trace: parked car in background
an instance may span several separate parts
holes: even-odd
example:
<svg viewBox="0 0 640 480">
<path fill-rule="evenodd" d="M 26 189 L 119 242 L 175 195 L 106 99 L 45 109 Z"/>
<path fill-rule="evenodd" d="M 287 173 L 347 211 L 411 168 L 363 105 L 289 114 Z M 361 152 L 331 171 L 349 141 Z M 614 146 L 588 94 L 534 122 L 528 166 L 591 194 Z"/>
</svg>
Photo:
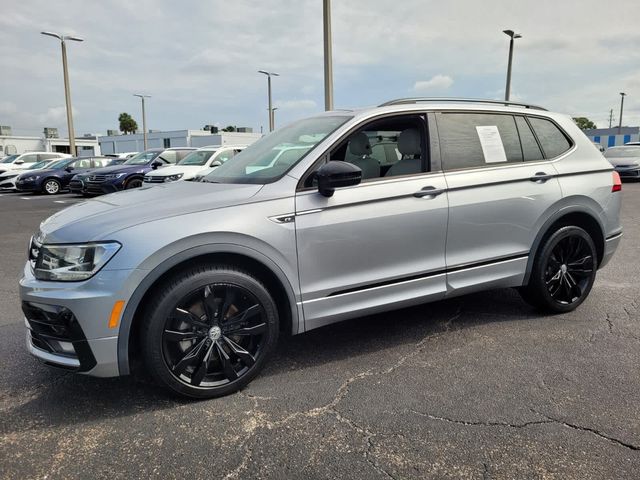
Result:
<svg viewBox="0 0 640 480">
<path fill-rule="evenodd" d="M 55 159 L 70 158 L 70 155 L 62 153 L 52 152 L 28 152 L 23 154 L 11 155 L 6 157 L 0 161 L 0 174 L 10 170 L 21 169 L 42 161 Z"/>
<path fill-rule="evenodd" d="M 52 195 L 57 194 L 68 188 L 69 182 L 74 175 L 97 168 L 102 167 L 107 164 L 108 160 L 106 157 L 75 157 L 73 158 L 66 158 L 55 162 L 50 165 L 44 170 L 29 171 L 21 174 L 16 178 L 16 190 L 23 192 L 39 192 Z"/>
<path fill-rule="evenodd" d="M 623 179 L 633 179 L 640 180 L 640 145 L 634 145 L 626 144 L 623 146 L 611 147 L 605 151 L 604 155 Z"/>
<path fill-rule="evenodd" d="M 402 99 L 364 110 L 328 112 L 292 123 L 258 140 L 198 182 L 173 182 L 114 195 L 107 201 L 89 201 L 61 211 L 42 223 L 32 238 L 20 288 L 29 351 L 44 362 L 100 377 L 128 375 L 134 365 L 170 390 L 194 399 L 230 394 L 248 384 L 266 364 L 280 334 L 297 334 L 350 318 L 491 289 L 516 287 L 526 301 L 542 310 L 557 313 L 574 311 L 588 296 L 598 272 L 612 257 L 622 237 L 620 177 L 569 117 L 534 106 L 501 101 Z"/>
<path fill-rule="evenodd" d="M 190 153 L 176 164 L 161 169 L 153 170 L 145 174 L 143 181 L 145 184 L 164 183 L 179 180 L 186 180 L 195 177 L 206 169 L 221 165 L 238 153 L 244 149 L 247 145 L 237 145 L 235 146 L 215 146 L 203 147 Z"/>
<path fill-rule="evenodd" d="M 601 144 L 597 142 L 592 142 L 597 149 L 602 153 L 604 153 L 606 151 L 605 147 Z"/>
<path fill-rule="evenodd" d="M 190 153 L 197 149 L 184 147 L 185 148 L 150 149 L 133 156 L 121 165 L 106 167 L 94 172 L 79 175 L 74 178 L 73 190 L 87 196 L 100 195 L 142 186 L 144 175 L 154 169 L 174 164 L 184 158 Z"/>
<path fill-rule="evenodd" d="M 32 164 L 27 164 L 28 166 L 24 168 L 16 169 L 8 171 L 4 173 L 0 174 L 0 190 L 9 191 L 16 189 L 15 183 L 18 176 L 26 171 L 37 170 L 41 170 L 45 169 L 50 165 L 60 160 L 61 159 L 53 159 L 49 160 L 46 160 Z"/>
<path fill-rule="evenodd" d="M 106 154 L 104 155 L 111 158 L 128 159 L 139 153 L 140 152 L 124 152 L 122 153 Z"/>
</svg>

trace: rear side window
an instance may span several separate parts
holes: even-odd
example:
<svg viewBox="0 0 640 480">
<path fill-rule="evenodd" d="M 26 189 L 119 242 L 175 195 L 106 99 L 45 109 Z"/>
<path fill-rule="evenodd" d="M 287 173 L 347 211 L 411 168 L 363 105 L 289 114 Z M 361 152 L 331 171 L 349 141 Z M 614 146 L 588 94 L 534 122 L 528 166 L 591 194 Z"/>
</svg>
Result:
<svg viewBox="0 0 640 480">
<path fill-rule="evenodd" d="M 571 144 L 563 132 L 552 122 L 546 119 L 533 117 L 529 117 L 529 121 L 543 149 L 546 158 L 552 158 L 557 157 L 571 148 Z"/>
<path fill-rule="evenodd" d="M 516 117 L 516 122 L 522 147 L 524 157 L 524 161 L 536 161 L 543 160 L 544 157 L 529 125 L 524 117 Z"/>
<path fill-rule="evenodd" d="M 444 170 L 453 170 L 518 162 L 523 162 L 523 156 L 515 120 L 512 115 L 484 113 L 443 113 L 438 116 L 438 129 Z"/>
</svg>

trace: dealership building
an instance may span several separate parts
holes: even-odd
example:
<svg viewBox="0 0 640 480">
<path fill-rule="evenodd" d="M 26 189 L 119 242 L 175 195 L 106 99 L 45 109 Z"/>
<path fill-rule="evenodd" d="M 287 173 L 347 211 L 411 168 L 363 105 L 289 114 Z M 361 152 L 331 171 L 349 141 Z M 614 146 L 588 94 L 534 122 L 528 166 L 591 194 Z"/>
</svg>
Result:
<svg viewBox="0 0 640 480">
<path fill-rule="evenodd" d="M 623 145 L 629 142 L 636 142 L 640 141 L 640 127 L 625 127 L 620 128 L 616 127 L 611 128 L 589 129 L 583 130 L 587 137 L 595 143 L 599 144 L 606 148 Z"/>
<path fill-rule="evenodd" d="M 11 127 L 5 126 L 0 126 L 0 158 L 5 156 L 33 151 L 43 152 L 44 151 L 49 152 L 70 153 L 69 138 L 58 138 L 57 129 L 49 128 L 44 129 L 42 136 L 31 136 L 13 135 Z M 100 149 L 97 135 L 86 135 L 75 139 L 77 155 L 82 156 L 100 155 Z"/>
<path fill-rule="evenodd" d="M 261 133 L 254 133 L 248 129 L 241 129 L 245 131 L 212 133 L 208 130 L 185 130 L 163 131 L 152 131 L 147 134 L 148 140 L 148 148 L 193 147 L 197 148 L 212 145 L 249 145 L 261 137 Z M 139 152 L 144 150 L 144 136 L 140 133 L 126 135 L 122 134 L 102 136 L 98 137 L 101 153 L 108 154 L 132 152 Z"/>
</svg>

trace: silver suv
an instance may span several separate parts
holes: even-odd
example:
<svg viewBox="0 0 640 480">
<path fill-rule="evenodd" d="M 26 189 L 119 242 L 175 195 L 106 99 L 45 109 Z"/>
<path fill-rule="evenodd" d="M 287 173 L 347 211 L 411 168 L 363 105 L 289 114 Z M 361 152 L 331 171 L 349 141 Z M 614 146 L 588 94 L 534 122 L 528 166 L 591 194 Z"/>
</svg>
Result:
<svg viewBox="0 0 640 480">
<path fill-rule="evenodd" d="M 621 238 L 619 176 L 569 117 L 524 104 L 466 100 L 402 99 L 360 111 L 335 111 L 301 120 L 264 137 L 199 181 L 176 182 L 118 193 L 70 207 L 45 220 L 32 239 L 20 291 L 27 327 L 27 348 L 45 363 L 100 377 L 128 375 L 135 365 L 175 392 L 192 397 L 212 397 L 227 394 L 244 386 L 261 371 L 280 334 L 297 334 L 350 318 L 488 289 L 514 287 L 535 307 L 554 312 L 571 312 L 587 298 L 598 270 L 610 260 Z"/>
</svg>

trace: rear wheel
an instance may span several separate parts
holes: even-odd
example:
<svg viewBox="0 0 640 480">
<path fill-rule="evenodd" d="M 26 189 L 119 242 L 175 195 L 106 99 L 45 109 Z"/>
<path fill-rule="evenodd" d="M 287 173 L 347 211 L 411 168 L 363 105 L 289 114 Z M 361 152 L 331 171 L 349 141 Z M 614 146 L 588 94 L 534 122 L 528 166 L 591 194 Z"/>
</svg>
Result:
<svg viewBox="0 0 640 480">
<path fill-rule="evenodd" d="M 160 288 L 144 320 L 142 336 L 144 360 L 150 372 L 157 381 L 175 392 L 185 396 L 200 398 L 218 397 L 238 390 L 246 385 L 259 373 L 276 344 L 278 335 L 278 316 L 274 301 L 262 283 L 250 274 L 230 267 L 210 265 L 193 268 L 177 274 Z"/>
<path fill-rule="evenodd" d="M 55 179 L 48 179 L 44 182 L 43 187 L 43 192 L 50 195 L 58 194 L 59 193 L 61 189 L 61 185 L 59 181 Z"/>
<path fill-rule="evenodd" d="M 594 242 L 589 234 L 581 228 L 574 226 L 567 226 L 559 229 L 550 236 L 541 247 L 536 257 L 528 285 L 520 288 L 520 293 L 525 300 L 533 306 L 549 311 L 558 312 L 567 312 L 575 309 L 587 298 L 595 280 L 597 265 L 597 254 Z"/>
</svg>

